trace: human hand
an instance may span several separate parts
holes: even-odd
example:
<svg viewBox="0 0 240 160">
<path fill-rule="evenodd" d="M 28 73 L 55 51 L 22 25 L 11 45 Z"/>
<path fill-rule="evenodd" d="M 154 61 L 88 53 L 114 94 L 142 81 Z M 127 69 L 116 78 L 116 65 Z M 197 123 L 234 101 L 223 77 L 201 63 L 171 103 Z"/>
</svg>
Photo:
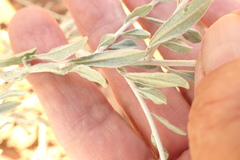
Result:
<svg viewBox="0 0 240 160">
<path fill-rule="evenodd" d="M 144 115 L 136 99 L 126 83 L 114 70 L 104 69 L 105 74 L 116 96 L 134 127 L 135 131 L 115 112 L 98 88 L 92 83 L 74 74 L 69 74 L 65 76 L 60 76 L 47 73 L 33 74 L 27 77 L 32 85 L 40 100 L 55 132 L 60 142 L 72 159 L 123 159 L 128 160 L 153 159 L 156 152 L 151 145 L 150 139 L 151 131 Z M 230 154 L 239 158 L 239 152 L 230 152 L 239 147 L 237 129 L 239 125 L 237 107 L 239 87 L 238 82 L 240 78 L 237 74 L 239 64 L 235 61 L 214 70 L 225 62 L 238 58 L 237 47 L 240 41 L 239 36 L 235 33 L 240 24 L 239 16 L 229 15 L 216 22 L 206 34 L 202 45 L 197 45 L 195 50 L 183 56 L 178 55 L 161 48 L 163 56 L 168 59 L 196 59 L 200 47 L 202 48 L 196 74 L 196 93 L 189 120 L 189 137 L 192 160 L 211 159 L 225 159 Z M 27 8 L 19 12 L 10 24 L 9 32 L 13 49 L 16 53 L 36 47 L 39 53 L 48 52 L 51 48 L 68 43 L 66 39 L 53 18 L 46 12 L 39 8 Z M 116 31 L 123 23 L 125 16 L 118 1 L 104 1 L 64 0 L 72 15 L 80 32 L 89 37 L 89 44 L 92 49 L 96 48 L 100 38 L 103 34 Z M 181 95 L 174 88 L 162 90 L 168 97 L 168 104 L 159 106 L 147 101 L 149 107 L 151 111 L 164 117 L 183 130 L 187 130 L 188 116 L 193 97 L 193 88 L 189 91 L 183 91 Z M 164 146 L 170 153 L 170 160 L 175 159 L 181 160 L 190 159 L 187 138 L 171 132 L 160 123 L 156 122 Z M 235 0 L 229 0 L 224 3 L 220 0 L 215 0 L 211 8 L 201 21 L 208 27 L 223 14 L 240 7 L 240 2 Z M 166 18 L 175 7 L 169 2 L 160 4 L 152 14 Z M 141 4 L 146 4 L 149 0 L 137 1 L 124 0 L 127 6 L 132 9 Z M 155 25 L 140 21 L 151 33 L 156 29 Z M 158 15 L 159 11 L 166 14 Z M 219 46 L 224 46 L 219 51 Z"/>
</svg>

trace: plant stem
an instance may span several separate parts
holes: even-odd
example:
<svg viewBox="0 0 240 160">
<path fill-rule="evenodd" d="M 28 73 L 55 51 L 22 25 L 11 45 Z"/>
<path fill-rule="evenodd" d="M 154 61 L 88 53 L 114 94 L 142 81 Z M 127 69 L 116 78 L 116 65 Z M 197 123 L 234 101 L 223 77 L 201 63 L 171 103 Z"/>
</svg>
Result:
<svg viewBox="0 0 240 160">
<path fill-rule="evenodd" d="M 166 160 L 166 159 L 163 146 L 162 147 L 162 143 L 159 135 L 155 124 L 152 117 L 151 113 L 148 108 L 145 102 L 141 96 L 138 92 L 136 88 L 136 85 L 131 81 L 126 78 L 125 79 L 134 93 L 140 104 L 148 121 L 149 124 L 153 135 L 156 142 L 156 144 L 159 154 L 161 160 Z"/>
<path fill-rule="evenodd" d="M 196 65 L 196 60 L 143 60 L 139 61 L 131 65 L 144 65 L 159 66 L 167 67 L 170 66 L 179 66 L 183 67 L 181 66 L 190 67 L 195 67 Z"/>
<path fill-rule="evenodd" d="M 116 39 L 120 36 L 121 36 L 122 33 L 131 25 L 132 25 L 132 23 L 136 21 L 139 17 L 139 16 L 136 17 L 130 20 L 126 23 L 114 34 Z M 103 46 L 97 49 L 94 53 L 99 53 L 105 50 L 110 46 L 108 44 L 107 46 Z"/>
</svg>

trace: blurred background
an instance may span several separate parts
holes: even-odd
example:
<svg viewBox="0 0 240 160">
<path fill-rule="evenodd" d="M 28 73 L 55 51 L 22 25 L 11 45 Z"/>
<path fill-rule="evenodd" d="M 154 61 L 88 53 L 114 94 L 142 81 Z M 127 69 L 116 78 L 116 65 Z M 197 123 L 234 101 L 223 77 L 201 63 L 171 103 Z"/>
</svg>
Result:
<svg viewBox="0 0 240 160">
<path fill-rule="evenodd" d="M 11 88 L 17 90 L 24 90 L 30 92 L 28 95 L 18 98 L 22 103 L 19 107 L 6 113 L 0 115 L 0 160 L 69 160 L 64 151 L 59 145 L 55 138 L 54 134 L 49 126 L 48 121 L 36 96 L 33 92 L 31 86 L 24 80 L 17 83 Z M 61 0 L 0 0 L 0 59 L 2 59 L 13 54 L 10 45 L 7 31 L 9 23 L 16 12 L 20 9 L 27 6 L 40 6 L 48 10 L 58 21 L 66 35 L 70 41 L 79 35 L 74 24 Z M 6 84 L 0 79 L 0 92 Z"/>
</svg>

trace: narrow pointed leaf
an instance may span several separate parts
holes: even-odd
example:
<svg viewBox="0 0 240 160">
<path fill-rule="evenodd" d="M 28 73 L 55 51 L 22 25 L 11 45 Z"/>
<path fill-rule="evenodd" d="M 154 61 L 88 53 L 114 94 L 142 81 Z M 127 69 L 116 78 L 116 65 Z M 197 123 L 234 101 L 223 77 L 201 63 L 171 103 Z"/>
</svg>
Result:
<svg viewBox="0 0 240 160">
<path fill-rule="evenodd" d="M 158 45 L 171 39 L 183 34 L 188 31 L 188 29 L 196 23 L 197 23 L 207 10 L 209 6 L 212 2 L 212 0 L 193 0 L 184 7 L 180 9 L 171 17 L 156 31 L 154 35 L 150 41 L 150 47 L 152 47 L 156 45 Z"/>
<path fill-rule="evenodd" d="M 174 38 L 170 40 L 166 42 L 165 42 L 161 44 L 173 51 L 180 53 L 187 53 L 191 51 L 192 49 L 192 47 L 186 44 L 182 39 L 178 38 Z"/>
<path fill-rule="evenodd" d="M 11 81 L 15 81 L 24 79 L 29 73 L 29 72 L 24 69 L 26 68 L 17 68 L 15 69 L 10 71 L 4 72 L 0 72 L 0 79 L 1 79 L 5 81 L 9 81 L 7 82 Z"/>
<path fill-rule="evenodd" d="M 154 23 L 161 24 L 165 23 L 165 21 L 155 18 L 151 17 L 142 17 L 145 19 L 149 21 Z"/>
<path fill-rule="evenodd" d="M 28 94 L 28 92 L 19 90 L 9 90 L 5 92 L 1 92 L 0 95 L 0 99 L 4 99 L 17 96 L 24 96 L 22 95 Z"/>
<path fill-rule="evenodd" d="M 173 125 L 168 121 L 164 118 L 159 116 L 152 113 L 152 115 L 164 125 L 169 129 L 174 132 L 180 135 L 187 135 L 187 133 Z"/>
<path fill-rule="evenodd" d="M 84 47 L 86 43 L 88 38 L 86 37 L 85 37 L 80 40 L 76 42 L 69 44 L 58 47 L 57 47 L 53 49 L 49 52 L 44 54 L 35 55 L 35 58 L 42 59 L 42 60 L 46 60 L 55 62 L 64 60 L 73 55 L 79 50 Z"/>
<path fill-rule="evenodd" d="M 93 69 L 88 66 L 82 65 L 81 65 L 74 67 L 71 71 L 71 72 L 75 72 L 79 74 L 82 77 L 94 82 L 96 82 L 103 86 L 104 88 L 107 87 L 107 83 L 105 79 L 100 72 L 97 71 Z"/>
<path fill-rule="evenodd" d="M 190 29 L 185 33 L 184 32 L 183 37 L 187 40 L 193 43 L 200 43 L 202 40 L 202 38 L 200 34 L 197 30 L 191 29 Z"/>
<path fill-rule="evenodd" d="M 103 46 L 107 46 L 115 42 L 116 40 L 116 38 L 114 34 L 107 34 L 103 36 L 100 41 L 100 45 L 97 47 L 99 48 Z"/>
<path fill-rule="evenodd" d="M 30 56 L 31 55 L 35 54 L 37 49 L 35 48 L 30 50 L 29 50 L 15 55 L 7 59 L 1 60 L 0 61 L 0 67 L 7 67 L 13 65 L 17 65 L 21 63 L 23 58 L 26 57 Z"/>
<path fill-rule="evenodd" d="M 137 43 L 135 41 L 128 39 L 121 41 L 112 45 L 109 47 L 107 48 L 112 49 L 132 49 L 137 48 Z"/>
<path fill-rule="evenodd" d="M 142 6 L 141 6 L 135 9 L 135 11 L 134 9 L 132 13 L 127 16 L 125 23 L 126 23 L 130 20 L 138 16 L 141 17 L 146 15 L 153 9 L 153 5 L 144 5 Z"/>
<path fill-rule="evenodd" d="M 132 65 L 137 68 L 138 68 L 151 70 L 159 68 L 159 66 L 147 65 Z"/>
<path fill-rule="evenodd" d="M 149 87 L 158 88 L 170 87 L 174 87 L 181 86 L 179 87 L 189 88 L 189 85 L 187 81 L 181 77 L 177 75 L 169 73 L 162 73 L 159 72 L 155 73 L 127 73 L 126 72 L 125 77 L 135 82 Z"/>
<path fill-rule="evenodd" d="M 195 72 L 193 71 L 181 70 L 177 70 L 167 67 L 164 68 L 169 71 L 171 73 L 173 73 L 180 76 L 189 81 L 194 82 Z"/>
<path fill-rule="evenodd" d="M 100 53 L 94 54 L 87 56 L 74 59 L 70 61 L 71 63 L 78 64 L 84 64 L 90 66 L 99 67 L 112 68 L 116 68 L 132 64 L 132 63 L 136 62 L 144 57 L 146 53 L 144 51 L 136 49 L 123 49 L 121 50 L 111 50 Z"/>
<path fill-rule="evenodd" d="M 8 102 L 7 102 L 0 104 L 0 114 L 5 113 L 11 110 L 16 108 L 17 107 L 22 103 L 20 102 L 14 101 L 10 101 Z"/>
<path fill-rule="evenodd" d="M 142 29 L 135 29 L 122 33 L 122 35 L 138 39 L 144 39 L 149 38 L 151 34 L 147 31 Z"/>
<path fill-rule="evenodd" d="M 167 103 L 167 99 L 165 95 L 160 91 L 156 89 L 152 88 L 144 88 L 140 87 L 139 86 L 138 91 L 142 97 L 148 99 L 152 100 L 155 104 L 165 104 Z"/>
</svg>

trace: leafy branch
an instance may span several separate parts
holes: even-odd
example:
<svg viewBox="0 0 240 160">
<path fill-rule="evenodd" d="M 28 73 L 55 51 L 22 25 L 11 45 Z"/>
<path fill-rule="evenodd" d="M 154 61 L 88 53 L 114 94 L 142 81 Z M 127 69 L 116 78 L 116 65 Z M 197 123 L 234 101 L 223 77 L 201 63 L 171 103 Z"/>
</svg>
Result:
<svg viewBox="0 0 240 160">
<path fill-rule="evenodd" d="M 186 44 L 185 40 L 195 43 L 201 42 L 201 36 L 196 30 L 189 28 L 197 23 L 207 10 L 213 0 L 193 0 L 189 3 L 188 0 L 177 0 L 177 8 L 171 17 L 166 21 L 161 20 L 147 16 L 159 2 L 173 1 L 175 0 L 154 0 L 150 3 L 134 9 L 132 13 L 127 16 L 125 21 L 121 28 L 115 33 L 110 33 L 106 34 L 102 37 L 96 50 L 93 54 L 83 56 L 76 58 L 71 57 L 86 45 L 88 38 L 85 37 L 76 42 L 58 47 L 53 49 L 47 53 L 36 55 L 36 49 L 32 49 L 0 61 L 0 78 L 6 82 L 12 84 L 25 78 L 28 74 L 42 72 L 50 72 L 56 74 L 63 75 L 74 72 L 91 81 L 98 83 L 104 87 L 108 85 L 101 73 L 90 67 L 105 68 L 116 68 L 125 79 L 133 91 L 143 110 L 149 123 L 156 146 L 159 152 L 161 160 L 166 160 L 165 152 L 155 125 L 152 117 L 154 117 L 171 130 L 182 135 L 187 134 L 171 124 L 165 119 L 154 114 L 150 113 L 144 99 L 149 99 L 158 104 L 167 104 L 166 96 L 158 88 L 173 87 L 178 87 L 189 88 L 188 81 L 194 81 L 194 72 L 182 70 L 177 70 L 168 68 L 172 66 L 185 66 L 194 67 L 196 62 L 193 60 L 160 60 L 154 57 L 154 54 L 160 45 L 166 47 L 175 52 L 183 54 L 191 51 L 192 47 Z M 13 96 L 21 96 L 27 92 L 10 90 L 10 85 L 5 87 L 0 94 L 0 98 L 3 102 L 0 106 L 0 113 L 6 112 L 16 107 L 22 103 L 19 102 L 5 102 L 6 99 Z M 138 20 L 141 17 L 153 23 L 161 24 L 158 30 L 152 35 L 147 31 L 143 29 L 137 29 L 127 30 L 131 24 Z M 164 67 L 168 72 L 138 73 L 127 72 L 124 68 L 128 66 L 139 67 L 151 69 L 160 67 Z M 119 42 L 116 42 L 118 38 L 121 36 L 130 37 L 136 39 L 142 39 L 151 38 L 145 50 L 141 50 L 137 49 L 137 42 L 127 38 Z M 21 64 L 22 62 L 23 66 L 15 68 L 9 71 L 4 70 L 7 67 Z M 49 61 L 32 65 L 30 62 L 35 59 Z M 180 38 L 181 35 L 184 39 Z"/>
</svg>

